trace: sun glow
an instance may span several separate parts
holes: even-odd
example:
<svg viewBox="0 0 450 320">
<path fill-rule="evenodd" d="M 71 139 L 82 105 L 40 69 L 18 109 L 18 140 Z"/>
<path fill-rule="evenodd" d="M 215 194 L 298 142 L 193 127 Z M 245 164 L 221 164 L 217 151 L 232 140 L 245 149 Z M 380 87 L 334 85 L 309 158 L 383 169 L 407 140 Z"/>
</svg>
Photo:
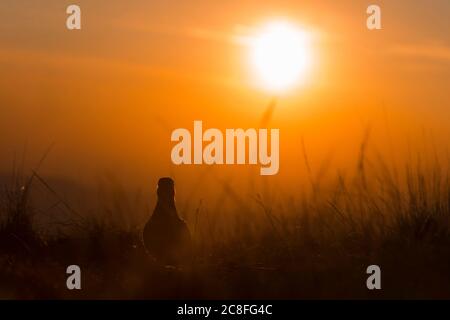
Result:
<svg viewBox="0 0 450 320">
<path fill-rule="evenodd" d="M 250 57 L 251 63 L 255 71 L 259 82 L 266 89 L 277 93 L 291 88 L 295 85 L 305 80 L 306 74 L 310 66 L 311 62 L 309 38 L 307 33 L 286 22 L 274 22 L 263 28 L 251 41 L 251 53 Z"/>
</svg>

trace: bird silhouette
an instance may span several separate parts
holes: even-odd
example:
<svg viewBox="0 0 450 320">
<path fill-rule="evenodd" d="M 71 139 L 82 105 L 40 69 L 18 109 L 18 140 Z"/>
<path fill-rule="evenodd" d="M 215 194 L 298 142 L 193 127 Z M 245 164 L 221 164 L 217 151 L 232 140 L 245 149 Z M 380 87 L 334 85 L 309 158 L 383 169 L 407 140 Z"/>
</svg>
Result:
<svg viewBox="0 0 450 320">
<path fill-rule="evenodd" d="M 158 180 L 157 197 L 157 203 L 152 215 L 146 224 L 143 231 L 143 238 L 145 246 L 150 255 L 160 262 L 165 264 L 176 265 L 186 262 L 189 257 L 191 248 L 191 238 L 189 230 L 185 222 L 178 215 L 175 204 L 175 192 L 174 181 L 170 178 L 165 177 Z"/>
</svg>

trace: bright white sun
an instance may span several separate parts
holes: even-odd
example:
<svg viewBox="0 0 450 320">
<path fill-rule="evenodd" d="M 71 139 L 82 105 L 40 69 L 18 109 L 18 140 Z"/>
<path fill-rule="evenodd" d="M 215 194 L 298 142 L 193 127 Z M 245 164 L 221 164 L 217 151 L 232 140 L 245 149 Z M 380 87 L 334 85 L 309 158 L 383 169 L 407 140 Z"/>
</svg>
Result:
<svg viewBox="0 0 450 320">
<path fill-rule="evenodd" d="M 275 22 L 268 25 L 258 34 L 251 40 L 251 62 L 262 85 L 268 90 L 278 93 L 286 90 L 301 82 L 305 78 L 307 70 L 310 65 L 311 61 L 308 35 L 287 22 Z"/>
</svg>

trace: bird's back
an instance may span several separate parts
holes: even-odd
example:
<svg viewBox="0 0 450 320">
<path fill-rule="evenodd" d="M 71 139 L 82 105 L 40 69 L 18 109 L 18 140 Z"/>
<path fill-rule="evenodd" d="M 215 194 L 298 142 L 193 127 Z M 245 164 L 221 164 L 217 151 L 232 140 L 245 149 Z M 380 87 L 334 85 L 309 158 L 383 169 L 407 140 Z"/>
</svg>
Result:
<svg viewBox="0 0 450 320">
<path fill-rule="evenodd" d="M 145 246 L 149 253 L 157 259 L 167 263 L 175 263 L 186 258 L 190 249 L 190 233 L 184 221 L 178 218 L 177 214 L 167 214 L 167 212 L 161 212 L 157 210 L 164 210 L 157 207 L 149 221 L 145 225 L 143 233 L 143 238 Z"/>
</svg>

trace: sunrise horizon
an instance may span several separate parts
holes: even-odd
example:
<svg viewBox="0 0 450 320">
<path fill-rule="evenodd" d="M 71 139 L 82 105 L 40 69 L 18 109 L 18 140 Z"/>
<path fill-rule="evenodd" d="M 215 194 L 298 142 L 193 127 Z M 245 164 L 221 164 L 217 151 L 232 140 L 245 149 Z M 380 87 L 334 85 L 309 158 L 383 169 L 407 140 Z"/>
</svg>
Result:
<svg viewBox="0 0 450 320">
<path fill-rule="evenodd" d="M 375 300 L 450 299 L 449 283 L 450 275 L 450 94 L 449 1 L 338 1 L 192 1 L 184 0 L 120 2 L 112 0 L 44 1 L 3 0 L 0 4 L 0 242 L 0 300 L 108 300 L 171 301 L 172 305 L 151 305 L 178 318 L 270 317 L 282 314 L 278 303 L 286 299 L 286 310 L 295 310 L 299 300 Z"/>
</svg>

